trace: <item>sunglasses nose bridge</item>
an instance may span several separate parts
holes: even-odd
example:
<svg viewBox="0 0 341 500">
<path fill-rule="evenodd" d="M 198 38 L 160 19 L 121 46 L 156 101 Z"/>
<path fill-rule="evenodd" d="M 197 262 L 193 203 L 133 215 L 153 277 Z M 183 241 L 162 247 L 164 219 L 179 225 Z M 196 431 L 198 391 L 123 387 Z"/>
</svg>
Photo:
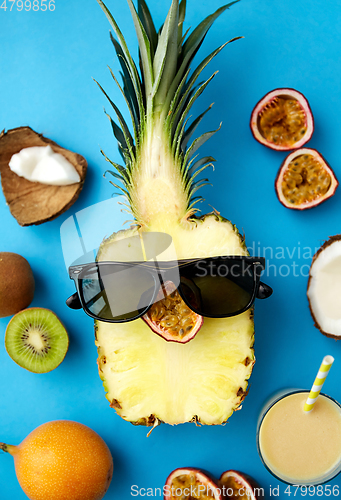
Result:
<svg viewBox="0 0 341 500">
<path fill-rule="evenodd" d="M 174 289 L 179 291 L 180 283 L 180 274 L 178 266 L 173 266 L 169 268 L 160 268 L 159 266 L 155 266 L 153 270 L 154 274 L 154 278 L 156 283 L 156 288 L 159 284 L 163 288 L 165 287 L 165 283 L 169 282 L 174 285 Z M 155 276 L 156 273 L 157 279 Z"/>
</svg>

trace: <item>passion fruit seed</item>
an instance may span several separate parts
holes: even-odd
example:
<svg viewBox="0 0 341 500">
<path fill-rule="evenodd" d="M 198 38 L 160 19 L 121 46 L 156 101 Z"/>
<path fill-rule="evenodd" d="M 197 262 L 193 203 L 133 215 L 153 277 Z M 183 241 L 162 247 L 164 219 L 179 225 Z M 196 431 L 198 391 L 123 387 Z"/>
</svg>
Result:
<svg viewBox="0 0 341 500">
<path fill-rule="evenodd" d="M 229 490 L 233 490 L 233 496 L 236 497 L 241 500 L 250 500 L 250 492 L 246 489 L 244 484 L 240 484 L 235 478 L 231 477 L 230 477 L 228 482 L 225 485 L 226 489 Z"/>
<path fill-rule="evenodd" d="M 170 498 L 173 500 L 192 500 L 196 499 L 205 500 L 215 500 L 214 492 L 210 484 L 205 484 L 198 480 L 197 479 L 195 473 L 188 474 L 180 475 L 173 478 L 170 485 L 170 490 L 172 494 Z"/>
<path fill-rule="evenodd" d="M 297 143 L 306 132 L 306 118 L 305 113 L 298 100 L 292 98 L 288 98 L 284 97 L 275 97 L 267 104 L 263 108 L 259 114 L 259 129 L 264 138 L 268 141 L 277 145 L 284 146 L 291 146 Z"/>
<path fill-rule="evenodd" d="M 290 162 L 286 171 L 283 176 L 282 187 L 282 191 L 284 196 L 288 202 L 294 205 L 299 205 L 305 202 L 310 202 L 324 195 L 329 190 L 331 183 L 331 177 L 318 160 L 313 155 L 305 154 L 295 158 Z"/>
<path fill-rule="evenodd" d="M 282 164 L 278 172 L 275 184 L 275 188 L 279 201 L 287 208 L 298 210 L 306 210 L 317 206 L 334 195 L 339 183 L 332 169 L 320 153 L 314 149 L 308 148 L 301 148 L 289 154 Z"/>
<path fill-rule="evenodd" d="M 159 324 L 162 328 L 166 328 L 174 336 L 183 337 L 194 328 L 196 320 L 196 316 L 186 305 L 182 299 L 178 291 L 175 290 L 165 298 L 153 304 L 147 314 L 151 321 Z"/>
</svg>

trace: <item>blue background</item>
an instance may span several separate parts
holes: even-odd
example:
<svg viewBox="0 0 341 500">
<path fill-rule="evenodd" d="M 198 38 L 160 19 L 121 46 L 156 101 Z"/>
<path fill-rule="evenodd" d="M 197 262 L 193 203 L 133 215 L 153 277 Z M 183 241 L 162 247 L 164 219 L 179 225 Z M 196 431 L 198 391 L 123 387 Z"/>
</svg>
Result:
<svg viewBox="0 0 341 500">
<path fill-rule="evenodd" d="M 60 317 L 70 333 L 70 349 L 63 364 L 50 374 L 36 375 L 21 369 L 7 355 L 2 343 L 9 318 L 0 319 L 0 441 L 17 444 L 38 425 L 54 419 L 73 419 L 90 426 L 106 440 L 114 456 L 115 472 L 106 499 L 131 498 L 130 487 L 162 487 L 169 473 L 179 466 L 194 466 L 206 469 L 218 476 L 226 469 L 241 469 L 257 479 L 266 492 L 278 483 L 263 467 L 257 454 L 255 439 L 257 417 L 263 402 L 269 394 L 282 387 L 310 387 L 323 355 L 330 354 L 336 358 L 324 390 L 341 402 L 341 344 L 322 336 L 313 325 L 306 298 L 307 276 L 294 276 L 293 264 L 306 275 L 313 251 L 329 236 L 340 232 L 341 188 L 330 201 L 315 209 L 301 213 L 285 209 L 278 201 L 274 189 L 275 176 L 285 154 L 269 150 L 253 140 L 249 128 L 250 113 L 256 102 L 268 91 L 278 87 L 292 87 L 306 94 L 314 114 L 316 127 L 309 146 L 319 149 L 341 179 L 340 149 L 341 113 L 340 87 L 341 21 L 341 3 L 321 0 L 243 0 L 221 16 L 210 31 L 196 61 L 228 39 L 241 34 L 246 38 L 226 47 L 205 72 L 206 78 L 217 68 L 219 72 L 194 108 L 197 113 L 204 109 L 214 100 L 216 104 L 199 131 L 212 130 L 223 120 L 222 129 L 201 150 L 202 154 L 212 154 L 217 160 L 215 172 L 209 174 L 214 186 L 202 190 L 207 201 L 201 207 L 204 214 L 212 205 L 245 232 L 247 243 L 253 254 L 264 253 L 275 266 L 269 269 L 267 281 L 275 289 L 271 299 L 257 303 L 255 348 L 257 360 L 250 382 L 250 391 L 240 412 L 235 413 L 225 427 L 199 427 L 189 424 L 172 427 L 163 425 L 146 438 L 147 428 L 134 426 L 120 419 L 108 405 L 97 371 L 92 320 L 82 313 L 69 310 L 64 301 L 73 291 L 73 284 L 68 278 L 63 261 L 59 235 L 60 224 L 72 213 L 111 196 L 112 187 L 102 175 L 107 166 L 99 151 L 102 147 L 113 160 L 119 160 L 116 144 L 104 112 L 105 98 L 90 77 L 98 79 L 122 110 L 124 103 L 109 74 L 107 63 L 118 73 L 119 66 L 109 39 L 109 24 L 95 0 L 56 0 L 55 12 L 19 12 L 0 9 L 0 129 L 28 125 L 66 147 L 85 155 L 89 164 L 88 176 L 80 198 L 71 210 L 54 221 L 35 227 L 21 228 L 11 215 L 0 192 L 0 250 L 20 253 L 27 258 L 33 269 L 37 285 L 33 306 L 52 308 Z M 11 457 L 0 455 L 0 498 L 26 499 L 17 482 Z M 129 46 L 136 55 L 136 41 L 127 5 L 124 1 L 108 0 L 108 4 L 125 34 Z M 221 0 L 188 1 L 187 26 L 193 26 L 222 5 Z M 165 17 L 169 2 L 149 1 L 158 27 Z M 280 484 L 280 498 L 286 498 L 284 484 Z M 341 484 L 339 477 L 329 484 Z"/>
</svg>

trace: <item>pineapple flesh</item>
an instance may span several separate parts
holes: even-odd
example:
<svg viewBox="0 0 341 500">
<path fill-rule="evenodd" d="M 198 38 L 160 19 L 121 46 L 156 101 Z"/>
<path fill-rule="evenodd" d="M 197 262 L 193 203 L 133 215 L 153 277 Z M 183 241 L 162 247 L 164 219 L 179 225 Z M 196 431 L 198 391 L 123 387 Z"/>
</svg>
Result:
<svg viewBox="0 0 341 500">
<path fill-rule="evenodd" d="M 197 180 L 202 171 L 214 161 L 213 157 L 197 158 L 196 151 L 215 131 L 205 133 L 188 145 L 190 138 L 207 110 L 188 125 L 188 113 L 195 99 L 200 95 L 214 75 L 205 82 L 195 86 L 195 82 L 203 69 L 226 44 L 221 46 L 204 59 L 191 74 L 189 66 L 214 20 L 232 4 L 226 5 L 204 20 L 191 34 L 182 32 L 186 9 L 186 0 L 173 0 L 165 22 L 157 34 L 145 0 L 138 0 L 138 9 L 128 0 L 139 42 L 140 58 L 140 72 L 131 57 L 122 34 L 113 17 L 101 0 L 97 0 L 108 17 L 116 36 L 110 35 L 122 68 L 123 88 L 111 73 L 123 94 L 130 112 L 134 131 L 132 135 L 120 111 L 101 87 L 117 115 L 119 126 L 108 114 L 125 165 L 114 164 L 103 152 L 106 159 L 115 169 L 108 171 L 120 182 L 111 183 L 124 193 L 135 222 L 130 229 L 116 233 L 103 241 L 97 257 L 99 261 L 121 261 L 138 260 L 135 248 L 126 239 L 143 232 L 167 232 L 172 238 L 178 259 L 231 255 L 248 255 L 244 240 L 233 224 L 215 212 L 198 218 L 195 205 L 201 198 L 193 195 L 208 179 Z M 254 339 L 253 309 L 231 318 L 215 319 L 205 318 L 203 326 L 194 338 L 186 344 L 169 342 L 155 334 L 143 320 L 115 324 L 96 321 L 95 325 L 99 372 L 110 404 L 122 418 L 135 424 L 154 426 L 161 422 L 176 424 L 191 421 L 204 424 L 222 424 L 239 407 L 245 396 L 254 361 L 253 343 Z"/>
</svg>

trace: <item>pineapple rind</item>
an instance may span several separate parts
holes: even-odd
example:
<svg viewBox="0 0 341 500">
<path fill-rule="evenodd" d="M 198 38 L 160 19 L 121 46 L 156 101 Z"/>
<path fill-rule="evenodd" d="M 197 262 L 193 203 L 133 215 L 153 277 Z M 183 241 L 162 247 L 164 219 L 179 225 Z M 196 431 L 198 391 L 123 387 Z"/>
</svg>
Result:
<svg viewBox="0 0 341 500">
<path fill-rule="evenodd" d="M 200 217 L 194 217 L 180 221 L 167 220 L 167 218 L 161 217 L 153 222 L 147 227 L 136 226 L 114 233 L 104 240 L 98 252 L 97 257 L 97 261 L 131 261 L 138 260 L 135 252 L 141 253 L 139 243 L 137 249 L 131 246 L 131 241 L 130 237 L 137 235 L 140 231 L 148 231 L 163 232 L 169 234 L 172 238 L 176 251 L 178 260 L 182 259 L 231 255 L 248 255 L 248 253 L 244 238 L 239 232 L 236 226 L 222 216 L 217 211 Z M 117 241 L 121 241 L 119 245 L 115 245 Z"/>
</svg>

